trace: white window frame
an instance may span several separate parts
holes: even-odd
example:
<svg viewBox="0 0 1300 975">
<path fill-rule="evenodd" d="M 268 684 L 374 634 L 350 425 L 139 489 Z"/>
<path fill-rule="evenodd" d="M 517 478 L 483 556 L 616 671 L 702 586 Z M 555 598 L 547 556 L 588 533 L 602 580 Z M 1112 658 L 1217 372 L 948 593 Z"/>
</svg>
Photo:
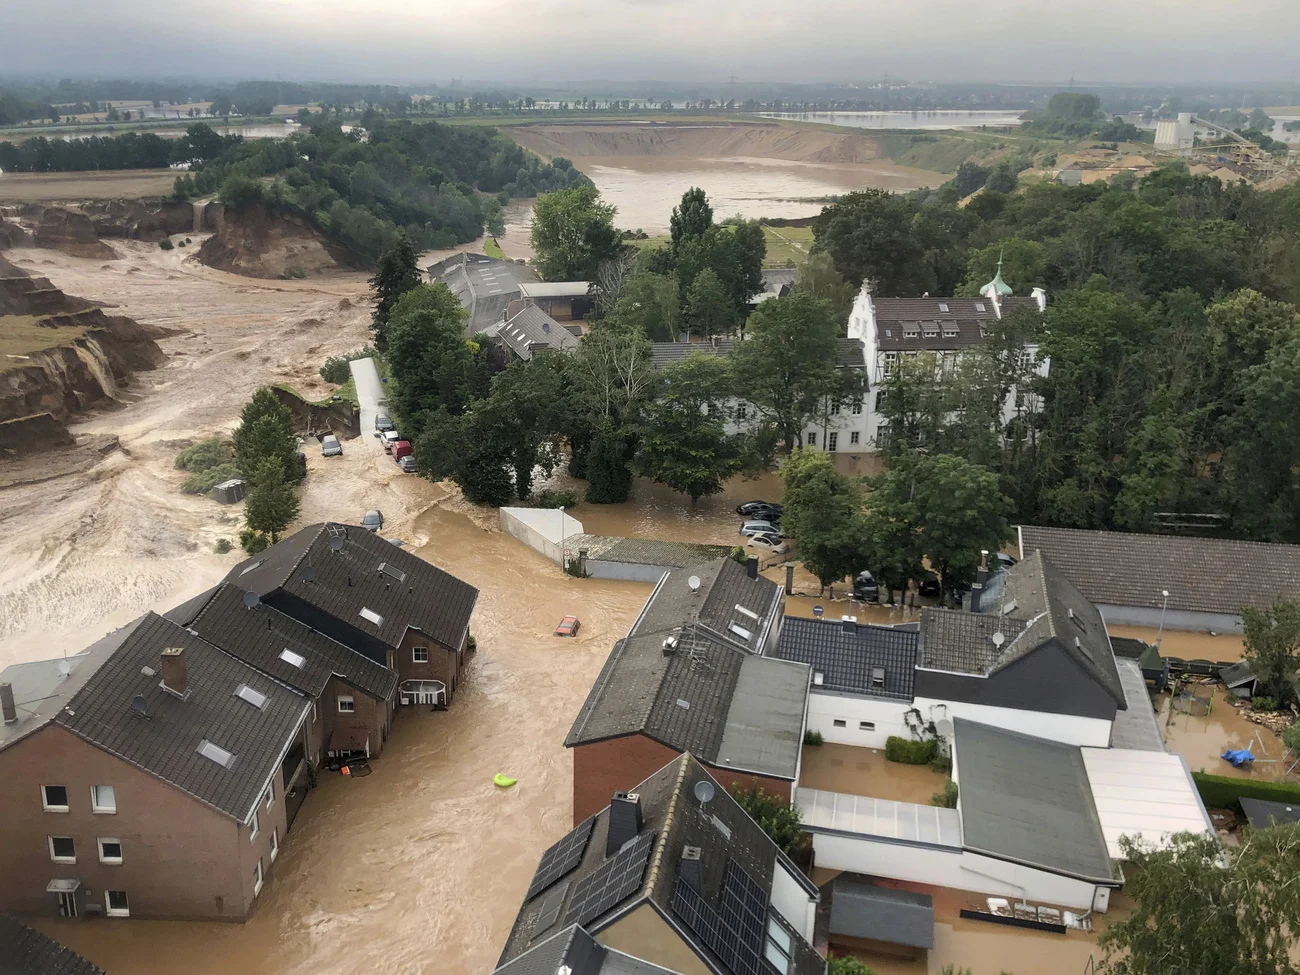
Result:
<svg viewBox="0 0 1300 975">
<path fill-rule="evenodd" d="M 47 843 L 51 862 L 67 864 L 74 864 L 77 862 L 75 837 L 47 835 Z M 73 844 L 73 855 L 69 857 L 55 854 L 54 842 L 56 839 L 65 840 Z"/>
<path fill-rule="evenodd" d="M 787 975 L 791 971 L 793 951 L 793 934 L 777 918 L 775 914 L 770 914 L 765 934 L 764 957 L 775 969 L 783 975 Z M 784 961 L 784 965 L 779 965 L 773 958 L 774 951 Z M 773 933 L 779 933 L 780 937 L 775 937 Z"/>
<path fill-rule="evenodd" d="M 253 892 L 255 897 L 259 894 L 264 884 L 264 873 L 261 859 L 259 858 L 256 862 L 254 870 L 254 877 Z"/>
<path fill-rule="evenodd" d="M 747 420 L 747 406 L 740 402 L 735 409 L 735 419 L 738 421 L 742 421 Z"/>
<path fill-rule="evenodd" d="M 415 664 L 429 664 L 429 646 L 412 647 L 412 662 Z M 423 659 L 420 658 L 419 654 L 423 654 Z"/>
<path fill-rule="evenodd" d="M 121 854 L 121 840 L 117 838 L 107 837 L 97 837 L 97 844 L 99 859 L 99 863 L 114 865 L 119 865 L 123 863 L 123 857 Z M 104 845 L 107 843 L 116 844 L 119 849 L 119 855 L 115 857 L 107 856 L 104 850 Z"/>
<path fill-rule="evenodd" d="M 112 917 L 130 917 L 129 898 L 126 891 L 112 891 L 106 889 L 104 897 L 105 909 L 106 915 Z M 111 906 L 111 895 L 115 893 L 120 894 L 126 900 L 127 906 L 123 908 L 115 908 Z"/>
<path fill-rule="evenodd" d="M 90 788 L 92 813 L 100 815 L 111 815 L 117 813 L 115 789 L 113 786 L 98 786 L 92 785 Z M 99 801 L 100 797 L 97 790 L 106 789 L 112 794 L 112 805 L 100 805 Z"/>
<path fill-rule="evenodd" d="M 850 445 L 856 445 L 860 443 L 860 431 L 850 431 Z"/>
<path fill-rule="evenodd" d="M 274 793 L 274 782 L 272 779 L 268 784 L 263 796 L 265 808 L 269 810 L 273 805 L 275 796 Z"/>
<path fill-rule="evenodd" d="M 273 863 L 279 854 L 278 826 L 272 830 L 269 841 L 269 853 L 270 859 Z"/>
<path fill-rule="evenodd" d="M 838 431 L 832 431 L 828 433 L 826 448 L 827 452 L 836 452 L 838 445 Z"/>
<path fill-rule="evenodd" d="M 250 843 L 254 841 L 258 835 L 260 829 L 259 814 L 255 809 L 252 816 L 250 835 Z"/>
<path fill-rule="evenodd" d="M 339 713 L 355 713 L 355 700 L 353 696 L 349 695 L 337 695 L 337 706 Z M 345 701 L 348 706 L 344 707 Z"/>
<path fill-rule="evenodd" d="M 817 435 L 815 431 L 809 431 L 806 435 L 806 446 L 817 446 Z"/>
<path fill-rule="evenodd" d="M 46 788 L 64 788 L 65 799 L 70 799 L 70 795 L 66 786 L 61 786 L 56 784 L 46 785 L 41 785 L 41 794 L 43 807 L 46 812 L 63 813 L 67 813 L 71 810 L 69 803 L 61 804 L 49 804 Z"/>
<path fill-rule="evenodd" d="M 893 375 L 897 368 L 898 356 L 898 352 L 883 352 L 883 361 L 882 372 L 883 376 L 888 377 Z"/>
<path fill-rule="evenodd" d="M 852 411 L 853 415 L 860 415 L 863 411 L 863 404 L 860 398 L 854 402 L 852 406 Z"/>
</svg>

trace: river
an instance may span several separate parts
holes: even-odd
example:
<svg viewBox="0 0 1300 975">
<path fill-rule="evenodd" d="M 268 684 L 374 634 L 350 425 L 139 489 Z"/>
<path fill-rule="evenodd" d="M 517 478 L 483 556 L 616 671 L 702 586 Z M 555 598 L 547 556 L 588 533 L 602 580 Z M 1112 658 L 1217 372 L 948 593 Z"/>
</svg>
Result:
<svg viewBox="0 0 1300 975">
<path fill-rule="evenodd" d="M 1022 111 L 1008 111 L 972 110 L 968 111 L 937 110 L 915 112 L 893 111 L 865 112 L 828 112 L 760 113 L 759 117 L 765 118 L 829 124 L 841 126 L 879 130 L 921 129 L 932 130 L 972 129 L 986 126 L 1000 128 L 1020 126 Z"/>
</svg>

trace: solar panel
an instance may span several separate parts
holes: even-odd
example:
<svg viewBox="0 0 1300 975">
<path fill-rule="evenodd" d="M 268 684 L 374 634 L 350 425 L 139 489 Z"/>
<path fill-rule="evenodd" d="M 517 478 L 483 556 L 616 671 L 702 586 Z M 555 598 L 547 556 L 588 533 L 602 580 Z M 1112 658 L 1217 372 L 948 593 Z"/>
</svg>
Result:
<svg viewBox="0 0 1300 975">
<path fill-rule="evenodd" d="M 565 924 L 585 924 L 609 910 L 640 888 L 656 834 L 652 831 L 640 835 L 629 842 L 594 872 L 576 882 Z"/>
<path fill-rule="evenodd" d="M 736 975 L 772 975 L 773 967 L 762 957 L 766 911 L 766 902 L 761 888 L 733 861 L 728 861 L 718 910 L 709 904 L 699 892 L 679 878 L 674 889 L 673 910 L 714 954 Z"/>
<path fill-rule="evenodd" d="M 532 929 L 535 934 L 543 931 L 554 925 L 558 918 L 570 885 L 566 882 L 553 888 L 540 903 L 538 918 Z"/>
<path fill-rule="evenodd" d="M 530 900 L 553 883 L 573 870 L 580 863 L 595 822 L 594 817 L 590 817 L 544 852 L 526 895 L 526 900 Z"/>
</svg>

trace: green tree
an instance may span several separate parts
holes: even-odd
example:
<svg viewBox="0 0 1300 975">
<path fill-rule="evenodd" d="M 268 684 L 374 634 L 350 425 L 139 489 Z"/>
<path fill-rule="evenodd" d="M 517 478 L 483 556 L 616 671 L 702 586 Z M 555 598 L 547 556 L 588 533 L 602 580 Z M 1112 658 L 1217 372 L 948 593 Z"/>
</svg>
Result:
<svg viewBox="0 0 1300 975">
<path fill-rule="evenodd" d="M 629 433 L 607 421 L 598 426 L 588 451 L 586 471 L 588 483 L 585 500 L 594 504 L 624 503 L 630 495 L 633 480 L 631 467 L 632 451 Z"/>
<path fill-rule="evenodd" d="M 248 530 L 268 537 L 272 545 L 278 542 L 281 534 L 300 512 L 300 503 L 291 483 L 286 480 L 282 463 L 277 458 L 269 457 L 260 461 L 250 476 L 250 487 L 245 500 L 245 520 Z"/>
<path fill-rule="evenodd" d="M 1018 295 L 1026 296 L 1036 287 L 1042 286 L 1045 280 L 1045 259 L 1042 246 L 1036 242 L 1011 237 L 970 253 L 968 257 L 966 276 L 957 290 L 958 295 L 974 297 L 980 295 L 980 289 L 1000 273 L 1004 282 Z"/>
<path fill-rule="evenodd" d="M 387 347 L 387 325 L 394 305 L 402 295 L 420 285 L 421 277 L 417 264 L 417 256 L 412 242 L 405 233 L 399 233 L 396 239 L 381 255 L 374 275 L 369 281 L 375 305 L 372 315 L 372 330 L 377 348 L 384 352 Z"/>
<path fill-rule="evenodd" d="M 578 408 L 600 423 L 611 422 L 617 427 L 633 422 L 640 405 L 651 392 L 656 379 L 652 361 L 650 343 L 641 331 L 618 325 L 597 327 L 584 338 L 571 360 L 570 371 Z"/>
<path fill-rule="evenodd" d="M 739 343 L 732 354 L 732 366 L 738 385 L 761 418 L 773 425 L 781 434 L 789 450 L 799 444 L 804 427 L 816 416 L 825 397 L 839 394 L 843 384 L 835 364 L 837 326 L 828 304 L 798 290 L 764 302 L 751 315 L 746 328 L 746 341 Z"/>
<path fill-rule="evenodd" d="M 1090 121 L 1096 119 L 1100 112 L 1100 99 L 1098 95 L 1073 92 L 1058 92 L 1050 98 L 1046 108 L 1046 114 L 1050 117 L 1059 118 L 1071 121 Z"/>
<path fill-rule="evenodd" d="M 1244 606 L 1241 611 L 1244 633 L 1244 657 L 1263 686 L 1267 695 L 1285 703 L 1296 699 L 1298 674 L 1300 674 L 1300 601 L 1280 601 L 1265 610 Z"/>
<path fill-rule="evenodd" d="M 476 421 L 491 422 L 492 427 L 486 438 L 498 445 L 499 452 L 507 457 L 514 474 L 514 491 L 521 500 L 531 495 L 533 470 L 539 466 L 548 477 L 560 459 L 555 444 L 555 433 L 560 423 L 560 411 L 565 409 L 567 363 L 559 355 L 543 353 L 528 362 L 517 360 L 493 378 L 489 400 L 475 411 Z M 480 418 L 479 409 L 486 409 L 489 415 Z"/>
<path fill-rule="evenodd" d="M 263 185 L 243 174 L 235 173 L 226 178 L 221 184 L 217 194 L 219 200 L 226 209 L 239 211 L 255 205 L 264 200 Z"/>
<path fill-rule="evenodd" d="M 728 479 L 740 469 L 742 463 L 739 438 L 726 433 L 723 407 L 730 390 L 730 375 L 727 361 L 717 356 L 696 352 L 683 360 L 665 367 L 661 374 L 662 393 L 643 408 L 636 465 L 640 474 L 690 496 L 693 505 L 702 497 L 720 492 Z"/>
<path fill-rule="evenodd" d="M 680 204 L 674 207 L 670 216 L 671 252 L 676 255 L 683 241 L 688 239 L 702 237 L 713 225 L 713 212 L 703 189 L 693 187 L 683 194 Z"/>
<path fill-rule="evenodd" d="M 747 789 L 735 785 L 731 795 L 750 817 L 787 856 L 795 856 L 805 841 L 801 827 L 799 808 L 778 796 L 767 793 L 759 786 Z"/>
<path fill-rule="evenodd" d="M 535 265 L 545 280 L 580 280 L 593 278 L 601 262 L 614 257 L 622 246 L 618 232 L 613 226 L 614 206 L 601 202 L 599 192 L 593 185 L 587 184 L 539 196 L 534 206 L 531 241 L 536 254 Z"/>
<path fill-rule="evenodd" d="M 1156 850 L 1129 837 L 1121 838 L 1126 877 L 1125 894 L 1133 899 L 1132 912 L 1112 922 L 1097 941 L 1107 955 L 1098 970 L 1113 975 L 1291 975 L 1296 971 L 1293 952 L 1300 935 L 1300 884 L 1296 883 L 1300 849 L 1300 823 L 1259 830 L 1248 829 L 1229 857 L 1214 836 L 1203 833 L 1175 835 L 1165 847 Z"/>
<path fill-rule="evenodd" d="M 913 205 L 903 197 L 878 188 L 849 193 L 824 209 L 814 225 L 814 250 L 830 253 L 838 270 L 851 285 L 868 282 L 873 293 L 882 296 L 920 295 L 927 282 L 921 245 L 911 231 L 914 216 Z"/>
<path fill-rule="evenodd" d="M 786 459 L 781 471 L 784 484 L 782 530 L 797 541 L 800 561 L 818 578 L 823 589 L 860 570 L 867 553 L 868 539 L 863 512 L 863 495 L 858 482 L 836 471 L 830 454 L 807 448 L 798 448 Z"/>
<path fill-rule="evenodd" d="M 298 443 L 291 411 L 279 401 L 268 386 L 257 391 L 241 413 L 241 421 L 233 436 L 236 464 L 250 482 L 263 461 L 273 458 L 280 464 L 286 484 L 295 484 L 301 480 Z"/>
<path fill-rule="evenodd" d="M 473 355 L 464 333 L 465 312 L 454 294 L 443 284 L 419 285 L 398 298 L 391 311 L 386 328 L 390 368 L 395 388 L 389 392 L 390 403 L 402 426 L 417 436 L 427 417 L 441 409 L 452 415 L 462 414 L 471 398 L 470 382 L 474 364 Z"/>
<path fill-rule="evenodd" d="M 729 335 L 735 328 L 735 314 L 734 305 L 717 275 L 712 268 L 705 268 L 696 277 L 688 289 L 685 311 L 685 318 L 689 328 L 697 336 L 705 338 Z"/>
<path fill-rule="evenodd" d="M 832 316 L 841 332 L 845 332 L 857 291 L 856 287 L 845 280 L 836 268 L 830 255 L 824 252 L 811 255 L 798 269 L 794 287 L 829 305 Z"/>
<path fill-rule="evenodd" d="M 681 320 L 681 309 L 677 285 L 674 279 L 664 275 L 643 271 L 633 276 L 622 287 L 621 294 L 610 315 L 611 321 L 636 331 L 652 341 L 667 342 L 676 340 Z"/>
</svg>

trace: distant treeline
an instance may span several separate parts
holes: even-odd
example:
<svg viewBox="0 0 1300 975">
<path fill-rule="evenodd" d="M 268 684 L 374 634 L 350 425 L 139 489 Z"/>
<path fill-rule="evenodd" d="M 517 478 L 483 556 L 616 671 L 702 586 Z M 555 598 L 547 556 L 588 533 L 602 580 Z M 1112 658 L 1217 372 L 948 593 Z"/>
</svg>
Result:
<svg viewBox="0 0 1300 975">
<path fill-rule="evenodd" d="M 547 164 L 492 128 L 377 121 L 366 134 L 342 132 L 338 126 L 318 125 L 287 140 L 232 141 L 217 155 L 204 155 L 192 173 L 177 178 L 175 194 L 181 200 L 216 193 L 226 205 L 238 207 L 258 202 L 302 215 L 328 236 L 366 260 L 373 260 L 404 231 L 419 249 L 448 247 L 477 238 L 487 226 L 500 232 L 503 204 L 510 199 L 586 184 L 588 179 L 560 157 Z M 191 133 L 208 127 L 196 124 Z M 278 177 L 267 185 L 264 177 Z"/>
<path fill-rule="evenodd" d="M 121 135 L 67 140 L 36 137 L 17 143 L 0 141 L 0 170 L 11 172 L 56 172 L 162 168 L 172 163 L 211 159 L 243 140 L 238 136 L 219 136 L 207 125 L 197 124 L 189 127 L 186 134 L 171 140 L 151 133 L 128 133 Z"/>
</svg>

